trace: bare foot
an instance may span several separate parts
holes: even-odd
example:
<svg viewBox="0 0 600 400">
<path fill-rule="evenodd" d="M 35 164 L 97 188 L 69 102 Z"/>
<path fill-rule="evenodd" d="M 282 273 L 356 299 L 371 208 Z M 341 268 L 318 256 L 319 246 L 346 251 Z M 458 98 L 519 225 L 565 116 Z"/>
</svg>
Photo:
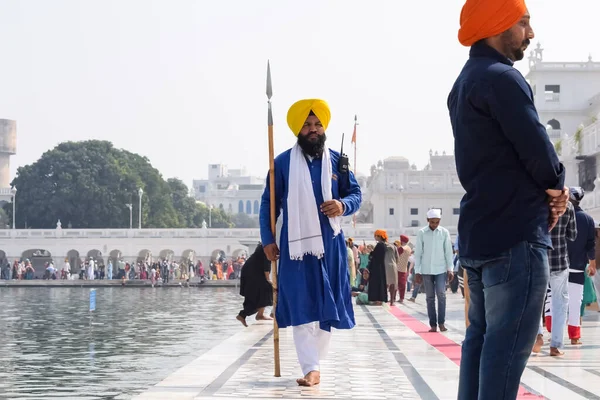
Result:
<svg viewBox="0 0 600 400">
<path fill-rule="evenodd" d="M 445 326 L 444 324 L 440 324 L 439 327 L 440 331 L 442 332 L 446 332 L 448 330 Z"/>
<path fill-rule="evenodd" d="M 541 350 L 544 343 L 542 334 L 538 334 L 532 350 L 533 353 L 539 353 Z"/>
<path fill-rule="evenodd" d="M 551 347 L 550 350 L 550 356 L 563 356 L 564 354 L 564 352 L 561 352 L 558 348 L 554 347 Z"/>
<path fill-rule="evenodd" d="M 582 343 L 580 339 L 571 339 L 571 344 L 574 345 L 582 345 Z"/>
<path fill-rule="evenodd" d="M 268 316 L 265 316 L 264 314 L 262 315 L 257 315 L 256 318 L 257 321 L 262 320 L 273 320 L 273 318 Z"/>
<path fill-rule="evenodd" d="M 310 387 L 320 384 L 320 372 L 318 371 L 311 371 L 303 378 L 297 379 L 297 382 L 299 386 Z"/>
<path fill-rule="evenodd" d="M 427 331 L 432 333 L 434 332 L 437 332 L 437 328 L 435 327 L 431 327 L 429 331 Z"/>
<path fill-rule="evenodd" d="M 245 318 L 240 315 L 238 315 L 237 314 L 236 319 L 239 321 L 246 327 L 248 327 L 247 323 L 246 322 Z"/>
</svg>

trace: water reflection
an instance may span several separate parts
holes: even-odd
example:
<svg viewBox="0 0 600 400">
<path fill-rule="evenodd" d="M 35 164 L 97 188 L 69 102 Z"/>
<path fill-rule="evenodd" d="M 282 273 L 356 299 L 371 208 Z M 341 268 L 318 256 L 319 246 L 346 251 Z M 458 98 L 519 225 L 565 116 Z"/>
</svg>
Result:
<svg viewBox="0 0 600 400">
<path fill-rule="evenodd" d="M 200 355 L 227 337 L 242 329 L 235 318 L 242 302 L 234 289 L 192 288 L 116 288 L 97 288 L 96 312 L 89 313 L 89 288 L 0 288 L 0 398 L 23 399 L 43 398 L 128 399 L 161 380 L 172 372 Z"/>
</svg>

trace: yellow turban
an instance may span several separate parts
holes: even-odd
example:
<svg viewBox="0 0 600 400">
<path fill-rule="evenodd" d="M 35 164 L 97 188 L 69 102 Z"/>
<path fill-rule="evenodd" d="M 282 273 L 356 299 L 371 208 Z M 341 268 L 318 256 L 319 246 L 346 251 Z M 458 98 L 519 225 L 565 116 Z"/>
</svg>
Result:
<svg viewBox="0 0 600 400">
<path fill-rule="evenodd" d="M 526 14 L 527 8 L 524 0 L 467 0 L 460 14 L 460 28 L 458 37 L 461 44 L 465 46 L 471 46 L 479 40 L 495 36 L 507 30 L 517 23 Z"/>
<path fill-rule="evenodd" d="M 329 105 L 324 100 L 318 99 L 304 99 L 306 100 L 301 100 L 293 104 L 290 108 L 287 115 L 287 122 L 294 135 L 298 136 L 311 111 L 317 116 L 326 131 L 331 118 Z"/>
</svg>

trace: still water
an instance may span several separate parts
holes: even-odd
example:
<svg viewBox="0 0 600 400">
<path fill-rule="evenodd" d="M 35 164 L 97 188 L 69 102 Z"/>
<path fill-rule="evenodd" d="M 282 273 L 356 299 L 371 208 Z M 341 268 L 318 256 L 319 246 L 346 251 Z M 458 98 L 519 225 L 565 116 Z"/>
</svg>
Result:
<svg viewBox="0 0 600 400">
<path fill-rule="evenodd" d="M 0 288 L 0 399 L 128 399 L 160 381 L 175 370 L 191 361 L 221 341 L 243 329 L 235 317 L 241 306 L 241 299 L 234 288 L 97 288 L 96 312 L 89 313 L 89 288 Z"/>
</svg>

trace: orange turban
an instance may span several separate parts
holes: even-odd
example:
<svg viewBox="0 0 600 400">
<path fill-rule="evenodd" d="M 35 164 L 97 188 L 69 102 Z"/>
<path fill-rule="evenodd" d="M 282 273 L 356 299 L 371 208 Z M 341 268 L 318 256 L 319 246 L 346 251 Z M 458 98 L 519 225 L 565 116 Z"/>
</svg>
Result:
<svg viewBox="0 0 600 400">
<path fill-rule="evenodd" d="M 287 122 L 294 135 L 298 136 L 311 111 L 317 116 L 326 131 L 331 118 L 330 109 L 328 105 L 324 100 L 316 99 L 307 99 L 305 100 L 301 100 L 293 104 L 290 108 L 287 115 Z"/>
<path fill-rule="evenodd" d="M 388 236 L 386 231 L 384 230 L 376 230 L 375 232 L 375 236 L 379 236 L 386 241 L 388 240 Z"/>
<path fill-rule="evenodd" d="M 460 43 L 465 46 L 471 46 L 478 41 L 487 38 L 495 36 L 507 30 L 516 24 L 527 12 L 527 8 L 524 0 L 467 0 L 461 11 L 460 20 L 460 29 L 458 35 Z"/>
</svg>

